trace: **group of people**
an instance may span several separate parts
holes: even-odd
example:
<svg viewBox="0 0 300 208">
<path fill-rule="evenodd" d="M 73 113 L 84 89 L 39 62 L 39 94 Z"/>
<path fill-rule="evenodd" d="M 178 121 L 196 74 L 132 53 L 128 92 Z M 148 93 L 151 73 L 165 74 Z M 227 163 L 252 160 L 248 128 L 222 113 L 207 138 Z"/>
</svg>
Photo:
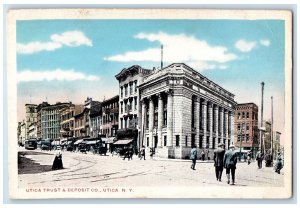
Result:
<svg viewBox="0 0 300 208">
<path fill-rule="evenodd" d="M 225 151 L 225 146 L 223 143 L 219 143 L 218 148 L 214 151 L 213 162 L 214 160 L 215 173 L 217 181 L 221 181 L 223 170 L 223 169 L 227 169 L 226 170 L 227 183 L 233 185 L 235 184 L 235 173 L 237 161 L 238 157 L 235 151 L 235 147 L 236 146 L 232 145 L 229 146 L 229 150 Z M 192 162 L 191 169 L 195 170 L 196 163 L 197 157 L 197 150 L 195 146 L 194 146 L 191 151 L 190 160 L 191 158 Z M 282 162 L 282 158 L 280 153 L 278 153 L 277 159 L 275 165 L 275 171 L 279 174 L 283 166 Z M 268 165 L 269 161 L 268 156 L 267 158 L 260 152 L 258 152 L 257 157 L 258 164 L 258 168 L 261 169 L 262 167 L 262 161 L 264 158 L 268 159 L 268 162 L 266 162 L 266 167 Z M 247 156 L 248 165 L 250 164 L 251 158 L 251 153 L 249 153 L 245 156 Z M 202 153 L 201 155 L 201 160 L 202 158 Z"/>
<path fill-rule="evenodd" d="M 221 143 L 220 143 L 217 148 L 214 152 L 214 156 L 213 161 L 214 159 L 215 172 L 217 181 L 221 181 L 222 173 L 224 168 L 226 169 L 227 183 L 230 184 L 230 174 L 231 176 L 231 184 L 233 185 L 235 182 L 235 172 L 237 160 L 237 156 L 235 152 L 234 153 L 235 146 L 233 145 L 230 146 L 228 151 L 225 152 L 225 148 L 224 150 L 225 145 Z M 197 151 L 196 147 L 193 147 L 191 151 L 191 156 L 190 158 L 192 161 L 191 169 L 195 170 L 196 161 L 197 159 Z"/>
<path fill-rule="evenodd" d="M 266 154 L 263 154 L 263 152 L 259 151 L 256 157 L 257 163 L 258 164 L 258 168 L 261 169 L 262 167 L 262 161 L 265 160 L 265 166 L 268 167 L 272 167 L 273 165 L 273 158 L 271 153 L 267 151 Z M 280 174 L 280 170 L 283 168 L 283 164 L 282 160 L 283 160 L 280 152 L 278 152 L 275 164 L 275 172 L 279 174 Z"/>
</svg>

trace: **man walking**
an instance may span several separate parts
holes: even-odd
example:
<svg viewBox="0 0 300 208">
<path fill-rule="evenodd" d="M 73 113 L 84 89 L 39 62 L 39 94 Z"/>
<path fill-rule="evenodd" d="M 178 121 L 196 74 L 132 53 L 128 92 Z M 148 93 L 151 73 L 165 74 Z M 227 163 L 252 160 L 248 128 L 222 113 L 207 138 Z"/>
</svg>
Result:
<svg viewBox="0 0 300 208">
<path fill-rule="evenodd" d="M 258 165 L 258 169 L 261 169 L 262 167 L 262 165 L 263 155 L 261 151 L 259 151 L 256 157 L 257 163 Z"/>
<path fill-rule="evenodd" d="M 224 168 L 226 168 L 227 183 L 230 184 L 230 172 L 231 174 L 232 181 L 231 185 L 234 185 L 235 181 L 235 172 L 237 160 L 237 155 L 234 151 L 235 147 L 234 145 L 230 145 L 229 150 L 226 151 L 224 158 Z"/>
<path fill-rule="evenodd" d="M 197 157 L 197 150 L 195 146 L 194 145 L 191 151 L 191 155 L 190 158 L 192 161 L 191 169 L 195 170 L 196 161 Z"/>
<path fill-rule="evenodd" d="M 218 147 L 214 152 L 214 160 L 215 172 L 217 181 L 220 181 L 221 183 L 221 179 L 223 170 L 223 162 L 225 151 L 224 149 L 225 145 L 221 143 L 220 144 L 219 142 Z"/>
</svg>

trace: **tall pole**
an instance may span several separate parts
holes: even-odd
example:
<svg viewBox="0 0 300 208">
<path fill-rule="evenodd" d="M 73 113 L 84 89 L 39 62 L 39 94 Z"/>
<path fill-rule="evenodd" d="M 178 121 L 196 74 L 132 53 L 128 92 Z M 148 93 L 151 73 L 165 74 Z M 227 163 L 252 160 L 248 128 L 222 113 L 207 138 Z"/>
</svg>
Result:
<svg viewBox="0 0 300 208">
<path fill-rule="evenodd" d="M 163 67 L 163 45 L 161 45 L 161 70 Z"/>
<path fill-rule="evenodd" d="M 262 82 L 261 85 L 261 91 L 262 89 L 261 94 L 262 92 L 261 97 L 261 129 L 263 126 L 263 103 L 264 87 L 264 82 Z M 262 139 L 263 139 L 262 135 L 262 131 L 260 131 L 260 149 L 262 153 L 263 149 L 263 143 Z"/>
<path fill-rule="evenodd" d="M 274 140 L 273 135 L 273 96 L 271 96 L 271 155 L 273 160 L 273 138 Z"/>
</svg>

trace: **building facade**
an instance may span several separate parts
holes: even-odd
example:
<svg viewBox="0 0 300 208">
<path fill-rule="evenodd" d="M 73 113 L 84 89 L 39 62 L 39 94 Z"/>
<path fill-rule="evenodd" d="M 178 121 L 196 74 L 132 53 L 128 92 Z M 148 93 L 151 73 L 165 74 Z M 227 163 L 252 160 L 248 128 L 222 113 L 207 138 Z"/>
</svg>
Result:
<svg viewBox="0 0 300 208">
<path fill-rule="evenodd" d="M 74 116 L 75 124 L 74 133 L 76 138 L 82 138 L 87 136 L 86 129 L 86 121 L 87 113 L 88 109 L 86 108 L 82 108 L 82 110 L 74 113 L 76 114 Z"/>
<path fill-rule="evenodd" d="M 24 145 L 25 144 L 26 136 L 26 124 L 24 120 L 20 123 L 20 137 L 19 141 L 21 145 Z"/>
<path fill-rule="evenodd" d="M 275 158 L 274 156 L 275 159 L 276 157 L 279 152 L 281 153 L 281 148 L 280 141 L 281 133 L 277 131 L 274 131 L 273 135 L 274 133 L 273 139 L 274 137 L 274 143 L 273 141 L 274 146 L 273 149 Z"/>
<path fill-rule="evenodd" d="M 60 126 L 61 120 L 61 110 L 65 108 L 70 106 L 70 103 L 63 103 L 57 102 L 56 104 L 52 105 L 47 105 L 41 108 L 40 112 L 41 116 L 41 119 L 40 123 L 41 127 L 40 132 L 41 130 L 41 139 L 51 139 L 49 140 L 59 139 L 61 135 L 60 133 L 61 125 Z"/>
<path fill-rule="evenodd" d="M 42 130 L 41 132 L 42 127 L 41 122 L 41 112 L 42 108 L 49 106 L 51 105 L 46 102 L 43 102 L 37 106 L 37 138 L 40 139 L 42 138 Z"/>
<path fill-rule="evenodd" d="M 135 65 L 128 68 L 124 68 L 120 73 L 115 76 L 119 83 L 119 117 L 117 137 L 119 139 L 132 139 L 135 147 L 139 146 L 138 142 L 138 138 L 142 136 L 140 134 L 141 132 L 141 121 L 139 117 L 141 109 L 140 102 L 140 94 L 137 86 L 144 82 L 143 81 L 144 77 L 152 73 L 152 70 L 144 69 L 139 66 Z"/>
<path fill-rule="evenodd" d="M 269 121 L 264 121 L 263 124 L 262 139 L 263 137 L 263 147 L 264 151 L 270 151 L 271 149 L 271 122 Z"/>
<path fill-rule="evenodd" d="M 217 148 L 217 144 L 221 142 L 225 144 L 226 149 L 233 143 L 234 113 L 235 106 L 234 95 L 188 66 L 179 62 L 178 64 L 172 64 L 160 70 L 156 70 L 150 75 L 145 77 L 143 81 L 139 86 L 141 98 L 141 113 L 142 131 L 141 144 L 147 147 L 155 148 L 155 154 L 160 157 L 175 158 L 189 158 L 190 152 L 193 145 L 200 150 L 212 150 Z M 208 151 L 212 154 L 213 151 Z"/>
<path fill-rule="evenodd" d="M 243 103 L 241 104 L 236 105 L 234 122 L 235 128 L 234 135 L 234 139 L 236 146 L 240 148 L 240 150 L 244 151 L 245 150 L 252 150 L 254 157 L 259 148 L 259 139 L 258 118 L 258 107 L 256 104 L 252 103 Z"/>
<path fill-rule="evenodd" d="M 102 124 L 101 133 L 102 135 L 106 135 L 106 137 L 114 137 L 117 135 L 119 115 L 119 95 L 118 95 L 102 102 Z"/>
<path fill-rule="evenodd" d="M 70 138 L 75 137 L 74 129 L 75 127 L 75 120 L 74 116 L 76 112 L 81 112 L 83 109 L 83 105 L 77 105 L 70 103 L 70 105 L 64 108 L 62 108 L 60 113 L 61 117 L 61 121 L 60 126 L 61 126 L 60 133 L 60 138 Z"/>
<path fill-rule="evenodd" d="M 191 147 L 196 146 L 199 151 L 205 150 L 212 154 L 214 148 L 216 148 L 218 143 L 223 142 L 226 146 L 226 150 L 233 143 L 234 113 L 235 106 L 234 95 L 202 75 L 198 72 L 184 64 L 172 64 L 160 70 L 149 70 L 143 69 L 139 66 L 133 66 L 127 69 L 123 69 L 116 77 L 119 81 L 120 92 L 119 129 L 133 128 L 138 129 L 137 144 L 138 148 L 144 145 L 148 151 L 153 148 L 156 156 L 167 158 L 189 158 Z M 135 91 L 135 81 L 138 88 Z"/>
<path fill-rule="evenodd" d="M 98 104 L 93 105 L 90 110 L 90 121 L 91 121 L 90 136 L 92 138 L 98 138 L 101 133 L 101 129 L 102 117 L 102 103 L 98 103 Z"/>
<path fill-rule="evenodd" d="M 28 132 L 28 138 L 30 139 L 33 138 L 31 139 L 36 139 L 37 137 L 37 123 L 35 123 L 37 122 L 30 124 Z"/>
<path fill-rule="evenodd" d="M 97 101 L 93 101 L 92 98 L 88 97 L 87 98 L 84 103 L 84 107 L 86 110 L 84 111 L 85 115 L 84 114 L 85 118 L 85 132 L 86 136 L 90 136 L 91 134 L 92 121 L 90 119 L 90 114 L 92 107 L 93 109 L 95 105 L 101 105 L 101 102 Z"/>
<path fill-rule="evenodd" d="M 35 104 L 25 104 L 26 114 L 26 121 L 25 119 L 26 127 L 26 139 L 29 139 L 29 127 L 32 123 L 36 123 L 37 121 L 37 105 Z"/>
</svg>

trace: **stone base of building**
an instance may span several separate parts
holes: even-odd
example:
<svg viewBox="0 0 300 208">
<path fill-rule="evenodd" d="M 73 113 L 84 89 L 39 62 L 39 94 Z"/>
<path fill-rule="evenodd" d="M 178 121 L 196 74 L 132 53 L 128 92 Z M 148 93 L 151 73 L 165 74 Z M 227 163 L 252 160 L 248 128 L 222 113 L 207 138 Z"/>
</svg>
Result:
<svg viewBox="0 0 300 208">
<path fill-rule="evenodd" d="M 190 153 L 192 148 L 190 147 L 159 147 L 155 149 L 155 157 L 165 158 L 174 159 L 190 159 Z M 205 153 L 205 160 L 211 160 L 213 159 L 213 155 L 214 149 L 203 149 L 197 148 L 197 159 L 201 159 L 201 155 L 202 149 Z"/>
</svg>

